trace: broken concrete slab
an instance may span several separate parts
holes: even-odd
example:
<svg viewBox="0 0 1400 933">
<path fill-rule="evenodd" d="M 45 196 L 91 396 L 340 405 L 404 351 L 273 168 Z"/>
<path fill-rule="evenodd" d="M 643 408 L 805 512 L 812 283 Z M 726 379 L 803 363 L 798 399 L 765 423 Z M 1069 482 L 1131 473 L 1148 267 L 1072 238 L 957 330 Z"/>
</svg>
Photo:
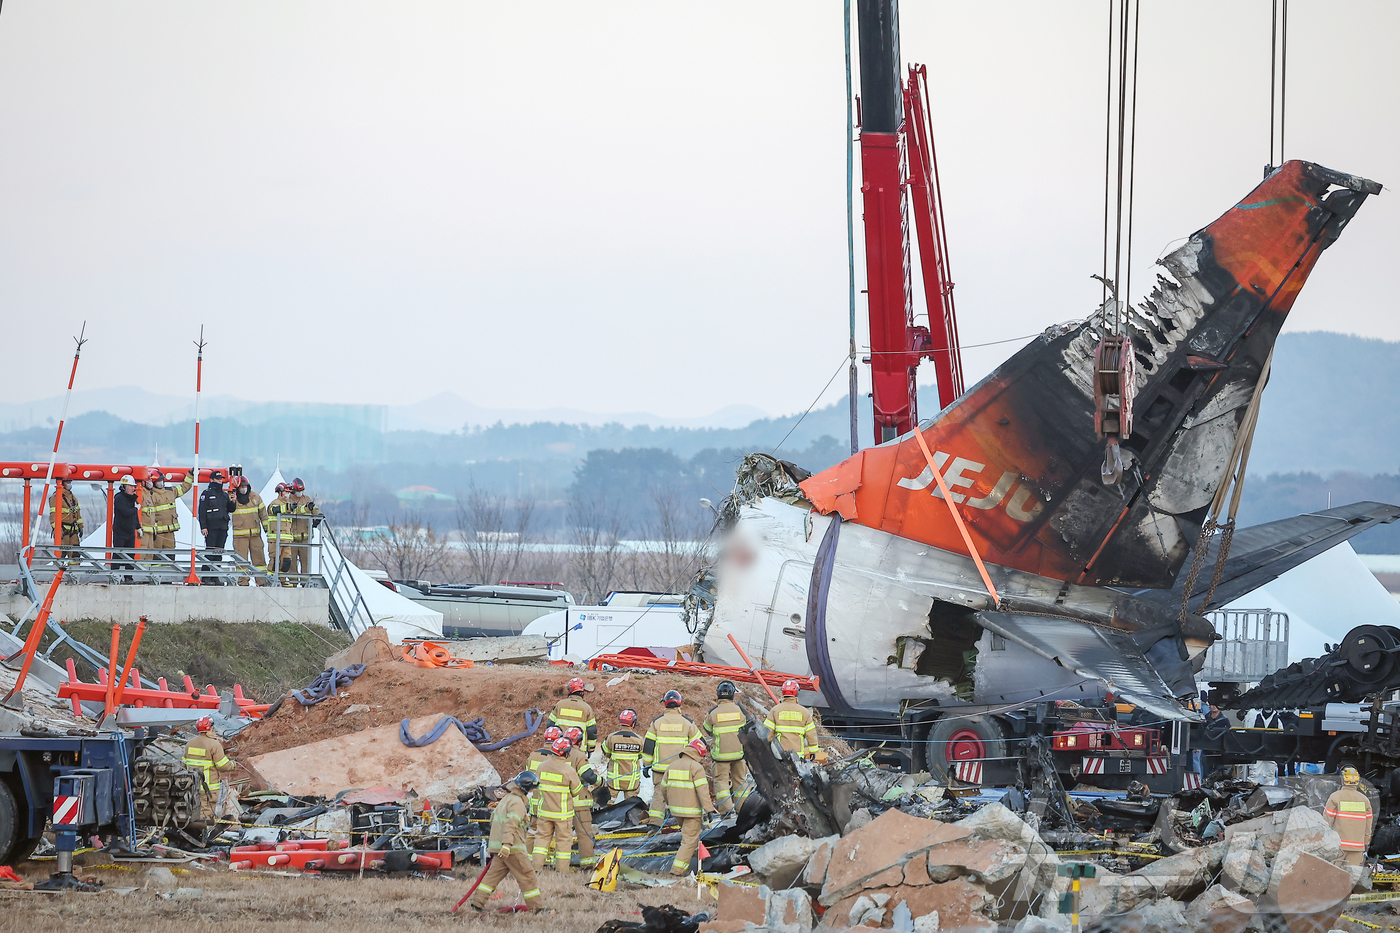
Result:
<svg viewBox="0 0 1400 933">
<path fill-rule="evenodd" d="M 857 830 L 843 837 L 832 852 L 818 903 L 828 907 L 845 897 L 858 891 L 869 880 L 895 867 L 902 869 L 912 858 L 921 857 L 935 845 L 970 835 L 971 830 L 955 825 L 909 816 L 892 808 Z"/>
<path fill-rule="evenodd" d="M 811 899 L 805 890 L 799 889 L 772 892 L 767 899 L 766 925 L 769 933 L 810 933 L 814 924 L 814 914 Z"/>
<path fill-rule="evenodd" d="M 1290 912 L 1312 912 L 1350 895 L 1353 884 L 1350 873 L 1344 868 L 1334 865 L 1299 847 L 1290 846 L 1285 848 L 1274 858 L 1267 894 L 1282 906 L 1288 900 Z"/>
<path fill-rule="evenodd" d="M 1185 905 L 1175 899 L 1161 898 L 1144 904 L 1125 914 L 1109 917 L 1102 917 L 1084 925 L 1085 933 L 1179 933 L 1186 928 Z"/>
<path fill-rule="evenodd" d="M 333 797 L 345 788 L 361 788 L 385 783 L 416 792 L 419 797 L 442 801 L 455 800 L 458 794 L 479 787 L 501 784 L 500 775 L 487 759 L 457 729 L 448 729 L 438 741 L 418 749 L 403 745 L 399 737 L 399 724 L 378 727 L 251 758 L 251 763 L 277 791 L 299 795 Z M 410 721 L 410 731 L 417 736 L 425 733 L 442 717 L 433 715 Z"/>
<path fill-rule="evenodd" d="M 1125 914 L 1149 902 L 1155 897 L 1156 887 L 1149 879 L 1134 875 L 1120 875 L 1099 867 L 1095 880 L 1083 886 L 1080 902 L 1082 915 L 1095 917 Z"/>
<path fill-rule="evenodd" d="M 467 659 L 480 663 L 515 663 L 543 659 L 548 656 L 548 644 L 543 636 L 505 636 L 480 638 L 450 642 L 448 646 L 453 657 Z"/>
<path fill-rule="evenodd" d="M 1217 884 L 1211 886 L 1187 907 L 1186 918 L 1188 925 L 1202 933 L 1242 933 L 1251 926 L 1258 912 L 1255 903 L 1249 898 Z"/>
<path fill-rule="evenodd" d="M 1320 814 L 1306 807 L 1294 807 L 1228 826 L 1224 832 L 1224 841 L 1229 843 L 1242 833 L 1254 833 L 1256 843 L 1266 860 L 1272 860 L 1284 846 L 1298 847 L 1330 862 L 1341 858 L 1340 839 Z"/>
<path fill-rule="evenodd" d="M 1189 850 L 1173 856 L 1153 862 L 1131 875 L 1148 879 L 1153 886 L 1156 898 L 1168 897 L 1179 900 L 1188 899 L 1204 891 L 1220 873 L 1222 862 L 1226 854 L 1227 844 L 1222 842 Z"/>
<path fill-rule="evenodd" d="M 1351 876 L 1347 871 L 1307 852 L 1300 852 L 1295 856 L 1289 856 L 1290 863 L 1276 886 L 1271 878 L 1271 891 L 1278 892 L 1272 897 L 1266 897 L 1265 902 L 1273 901 L 1290 931 L 1330 930 L 1335 927 L 1351 893 Z M 1274 870 L 1277 875 L 1283 860 L 1282 854 L 1275 862 Z"/>
<path fill-rule="evenodd" d="M 1000 839 L 1016 843 L 1026 850 L 1027 856 L 1027 867 L 1032 873 L 1027 879 L 1029 891 L 1043 891 L 1053 886 L 1059 865 L 1058 855 L 1040 838 L 1039 834 L 1017 815 L 1001 804 L 992 803 L 953 825 L 969 830 L 979 838 L 988 839 Z"/>
<path fill-rule="evenodd" d="M 1270 870 L 1262 849 L 1257 843 L 1257 834 L 1245 832 L 1237 834 L 1226 844 L 1227 849 L 1221 868 L 1221 883 L 1229 890 L 1251 898 L 1257 898 L 1267 890 L 1270 874 Z"/>
<path fill-rule="evenodd" d="M 759 876 L 758 880 L 776 890 L 782 890 L 791 886 L 805 867 L 822 841 L 795 835 L 788 835 L 772 840 L 749 854 L 749 866 Z"/>
<path fill-rule="evenodd" d="M 1027 858 L 1026 849 L 1019 844 L 1002 839 L 980 839 L 975 836 L 938 845 L 928 851 L 925 861 L 927 874 L 931 882 L 938 883 L 963 878 L 975 884 L 994 885 L 1009 880 L 1024 868 Z"/>
<path fill-rule="evenodd" d="M 839 834 L 818 840 L 818 844 L 803 871 L 802 882 L 806 887 L 821 888 L 827 873 L 830 859 L 832 853 L 841 840 Z"/>
<path fill-rule="evenodd" d="M 894 914 L 903 905 L 913 919 L 915 931 L 927 929 L 965 933 L 994 933 L 998 925 L 993 918 L 997 899 L 978 886 L 959 879 L 950 882 L 918 886 L 907 886 L 865 891 L 842 900 L 828 909 L 822 921 L 826 930 L 841 930 L 844 923 L 857 928 L 863 924 L 879 926 L 892 921 Z"/>
<path fill-rule="evenodd" d="M 722 882 L 718 885 L 717 898 L 718 919 L 726 923 L 736 921 L 752 923 L 757 926 L 765 925 L 767 918 L 767 903 L 766 888 L 732 884 Z"/>
</svg>

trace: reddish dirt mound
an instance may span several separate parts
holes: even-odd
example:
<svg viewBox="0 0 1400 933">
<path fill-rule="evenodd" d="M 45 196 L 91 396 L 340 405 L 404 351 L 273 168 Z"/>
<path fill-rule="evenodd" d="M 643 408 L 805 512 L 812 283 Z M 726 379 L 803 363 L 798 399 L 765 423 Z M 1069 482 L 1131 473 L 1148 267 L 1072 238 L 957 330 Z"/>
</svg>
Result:
<svg viewBox="0 0 1400 933">
<path fill-rule="evenodd" d="M 340 696 L 306 708 L 289 698 L 272 718 L 251 725 L 234 737 L 230 750 L 235 757 L 249 757 L 434 713 L 450 714 L 463 721 L 482 717 L 494 741 L 524 730 L 524 711 L 533 707 L 548 713 L 564 694 L 566 680 L 578 675 L 595 688 L 585 696 L 598 718 L 600 738 L 617 728 L 617 714 L 624 708 L 636 709 L 642 729 L 661 711 L 661 697 L 668 689 L 679 689 L 684 699 L 682 711 L 698 723 L 715 703 L 716 678 L 631 672 L 628 680 L 609 688 L 606 684 L 618 674 L 590 673 L 544 666 L 481 665 L 468 670 L 418 668 L 403 662 L 381 662 L 372 665 Z M 537 734 L 487 756 L 504 779 L 521 771 L 530 752 L 542 744 Z M 739 684 L 740 691 L 761 697 L 762 706 L 771 705 L 760 686 Z M 353 705 L 368 705 L 370 709 L 347 712 Z"/>
</svg>

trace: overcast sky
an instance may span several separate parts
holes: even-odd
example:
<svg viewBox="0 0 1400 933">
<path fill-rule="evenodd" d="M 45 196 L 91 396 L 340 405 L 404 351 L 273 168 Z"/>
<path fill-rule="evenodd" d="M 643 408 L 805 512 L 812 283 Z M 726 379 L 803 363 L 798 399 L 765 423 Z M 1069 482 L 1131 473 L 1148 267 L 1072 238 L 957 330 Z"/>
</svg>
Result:
<svg viewBox="0 0 1400 933">
<path fill-rule="evenodd" d="M 0 396 L 14 402 L 61 393 L 80 320 L 89 322 L 79 387 L 138 385 L 154 392 L 191 392 L 197 328 L 206 325 L 205 391 L 253 399 L 404 404 L 450 390 L 479 405 L 698 415 L 743 402 L 777 414 L 806 409 L 846 352 L 845 103 L 841 5 L 833 0 L 747 3 L 176 2 L 6 0 L 0 22 L 0 289 L 6 347 Z M 984 3 L 907 1 L 902 11 L 903 58 L 928 64 L 962 339 L 967 345 L 1023 336 L 1094 309 L 1102 230 L 1105 2 Z M 1211 221 L 1256 185 L 1268 156 L 1269 0 L 1143 0 L 1134 292 L 1147 288 L 1150 264 L 1168 245 Z M 1400 177 L 1400 3 L 1293 0 L 1287 154 L 1395 184 Z M 1390 189 L 1368 203 L 1313 275 L 1287 325 L 1400 339 L 1393 273 L 1400 248 L 1400 195 Z M 1016 348 L 1011 344 L 965 352 L 970 384 Z"/>
</svg>

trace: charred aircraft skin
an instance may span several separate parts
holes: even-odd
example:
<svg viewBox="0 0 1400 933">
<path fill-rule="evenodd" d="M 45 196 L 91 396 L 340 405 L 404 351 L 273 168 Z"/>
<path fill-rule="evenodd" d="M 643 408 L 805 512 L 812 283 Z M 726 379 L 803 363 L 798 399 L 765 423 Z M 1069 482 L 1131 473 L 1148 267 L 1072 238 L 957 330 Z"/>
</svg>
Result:
<svg viewBox="0 0 1400 933">
<path fill-rule="evenodd" d="M 1105 487 L 1101 480 L 1102 443 L 1095 439 L 1090 375 L 1093 351 L 1105 329 L 1101 313 L 1079 323 L 1052 327 L 921 429 L 984 558 L 998 565 L 1078 584 L 1170 588 L 1196 538 L 1256 382 L 1294 300 L 1320 254 L 1379 185 L 1296 160 L 1276 169 L 1243 201 L 1160 262 L 1172 277 L 1161 276 L 1148 302 L 1126 311 L 1138 367 L 1133 436 L 1125 445 L 1126 471 L 1120 487 Z M 965 549 L 912 434 L 864 451 L 801 484 L 818 511 L 957 553 Z"/>
<path fill-rule="evenodd" d="M 794 475 L 774 461 L 750 458 L 727 513 L 733 524 L 721 556 L 713 614 L 700 636 L 707 658 L 733 664 L 727 634 L 769 668 L 821 676 L 821 704 L 838 711 L 900 712 L 910 705 L 991 706 L 1117 694 L 1167 719 L 1196 718 L 1179 700 L 1195 695 L 1194 670 L 1215 633 L 1198 614 L 1181 618 L 1180 593 L 1171 589 L 1197 538 L 1207 507 L 1221 481 L 1243 414 L 1288 311 L 1318 257 L 1379 185 L 1308 163 L 1291 162 L 1275 170 L 1243 201 L 1162 261 L 1173 278 L 1162 277 L 1148 302 L 1126 312 L 1139 372 L 1133 436 L 1123 449 L 1128 468 L 1118 487 L 1104 487 L 1100 474 L 1102 446 L 1093 433 L 1092 354 L 1103 331 L 1103 315 L 1048 330 L 921 429 L 1001 599 L 995 604 L 970 557 L 914 434 L 871 448 L 816 476 Z M 1380 521 L 1393 521 L 1400 509 L 1370 503 L 1239 532 L 1255 549 L 1226 565 L 1226 590 L 1237 594 Z"/>
</svg>

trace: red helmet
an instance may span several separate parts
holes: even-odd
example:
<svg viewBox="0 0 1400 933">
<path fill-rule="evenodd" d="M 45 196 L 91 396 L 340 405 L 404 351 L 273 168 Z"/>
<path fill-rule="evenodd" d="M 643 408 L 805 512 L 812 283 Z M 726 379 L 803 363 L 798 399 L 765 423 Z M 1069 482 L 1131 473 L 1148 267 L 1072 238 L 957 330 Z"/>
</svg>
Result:
<svg viewBox="0 0 1400 933">
<path fill-rule="evenodd" d="M 294 478 L 289 487 L 292 491 L 299 493 L 305 490 L 305 484 L 301 478 Z"/>
<path fill-rule="evenodd" d="M 569 680 L 566 685 L 566 691 L 570 694 L 585 692 L 585 683 L 583 679 L 578 677 L 574 677 Z"/>
<path fill-rule="evenodd" d="M 574 745 L 581 745 L 584 739 L 584 733 L 582 729 L 578 727 L 571 727 L 564 731 L 564 736 Z"/>
<path fill-rule="evenodd" d="M 279 494 L 290 490 L 290 487 L 284 482 L 282 483 L 278 483 L 275 488 L 275 492 Z"/>
<path fill-rule="evenodd" d="M 706 757 L 708 753 L 708 748 L 703 738 L 697 737 L 687 744 L 689 748 L 696 750 L 702 759 Z"/>
<path fill-rule="evenodd" d="M 554 753 L 559 756 L 567 756 L 572 747 L 572 743 L 566 738 L 559 738 L 553 742 L 551 747 Z"/>
<path fill-rule="evenodd" d="M 251 486 L 249 478 L 241 475 L 235 479 L 235 487 Z"/>
<path fill-rule="evenodd" d="M 213 726 L 212 718 L 208 716 L 203 716 L 198 719 L 195 724 L 197 731 L 204 732 L 212 730 Z"/>
<path fill-rule="evenodd" d="M 637 721 L 637 713 L 631 709 L 624 709 L 619 713 L 618 720 L 620 724 L 627 726 L 634 726 Z"/>
<path fill-rule="evenodd" d="M 781 691 L 783 697 L 796 697 L 799 692 L 799 685 L 796 680 L 790 679 L 782 683 Z"/>
<path fill-rule="evenodd" d="M 559 739 L 563 737 L 563 731 L 557 726 L 550 725 L 544 732 L 543 736 L 546 742 L 551 744 Z"/>
<path fill-rule="evenodd" d="M 663 705 L 667 708 L 677 708 L 681 706 L 682 702 L 682 698 L 680 692 L 676 690 L 668 690 L 663 697 Z"/>
<path fill-rule="evenodd" d="M 153 481 L 162 480 L 166 477 L 163 471 L 155 467 L 147 468 L 146 475 L 146 479 Z"/>
</svg>

